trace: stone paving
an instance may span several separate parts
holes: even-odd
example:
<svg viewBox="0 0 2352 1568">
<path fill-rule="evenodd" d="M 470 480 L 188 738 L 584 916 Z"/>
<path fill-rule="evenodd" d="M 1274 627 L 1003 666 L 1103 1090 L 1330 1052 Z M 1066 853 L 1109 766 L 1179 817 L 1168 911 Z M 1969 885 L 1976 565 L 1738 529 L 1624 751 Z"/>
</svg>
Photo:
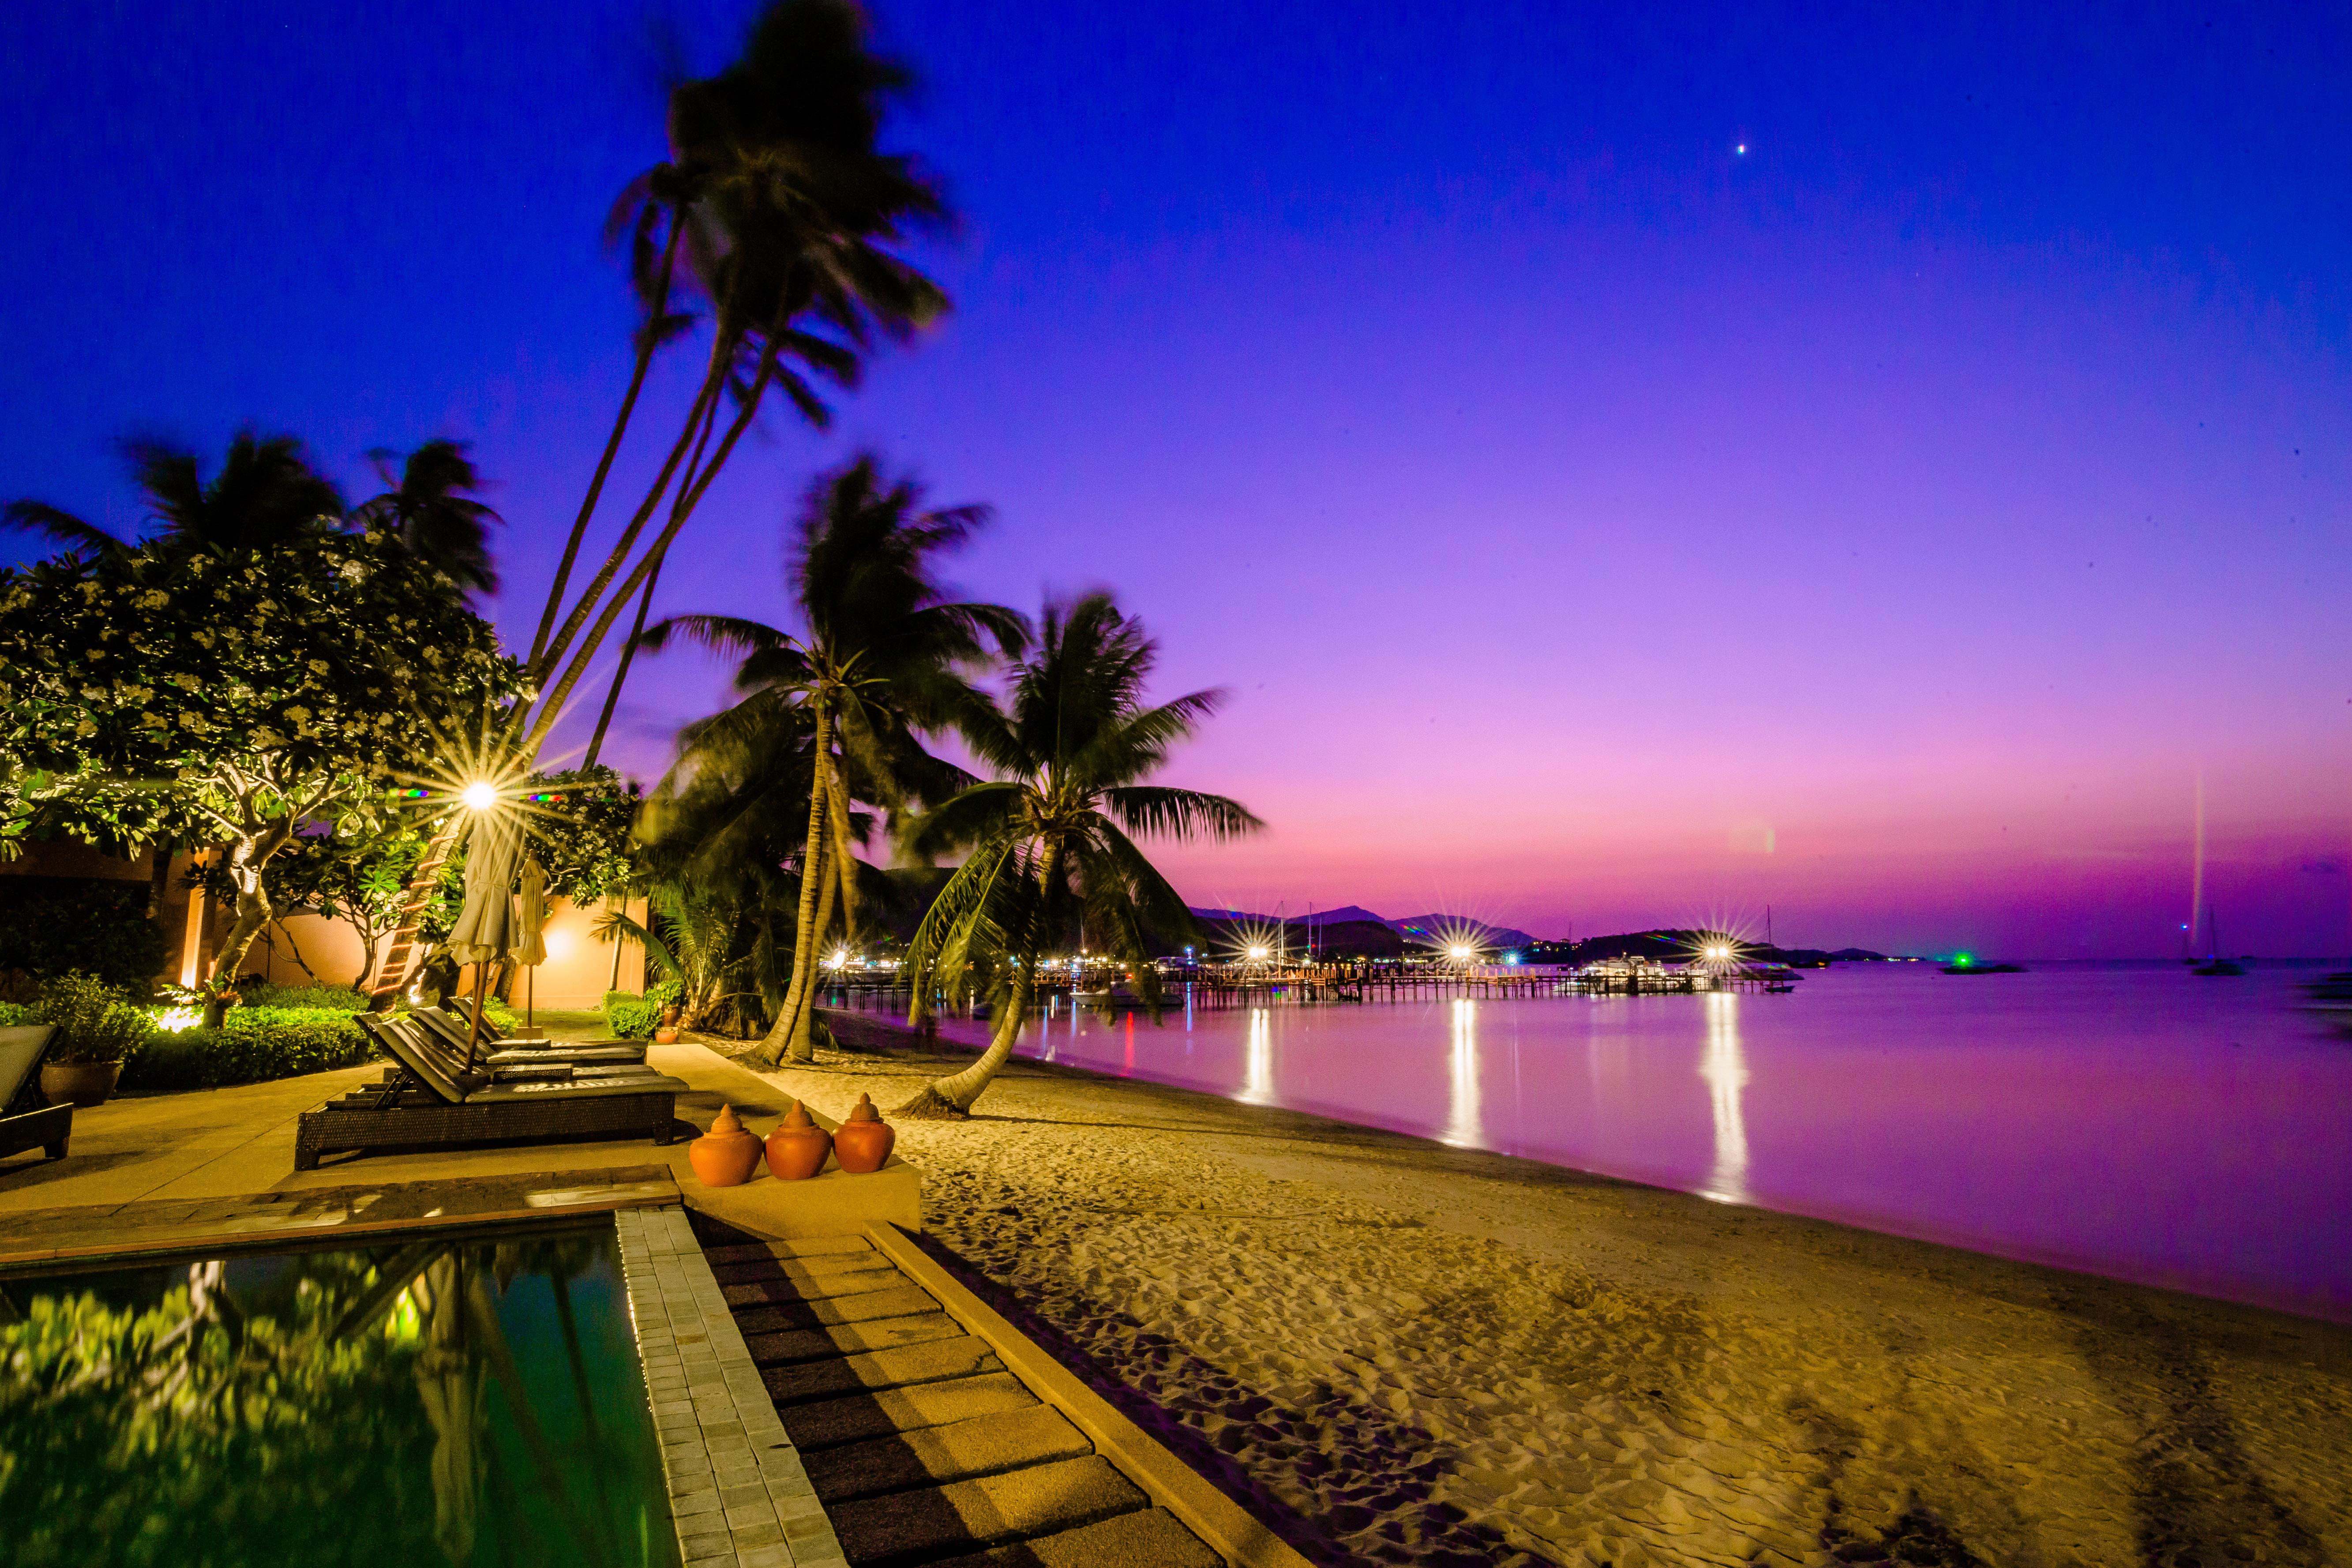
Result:
<svg viewBox="0 0 2352 1568">
<path fill-rule="evenodd" d="M 661 1437 L 670 1504 L 687 1568 L 843 1568 L 844 1553 L 682 1208 L 617 1213 L 622 1259 L 656 1423 Z"/>
</svg>

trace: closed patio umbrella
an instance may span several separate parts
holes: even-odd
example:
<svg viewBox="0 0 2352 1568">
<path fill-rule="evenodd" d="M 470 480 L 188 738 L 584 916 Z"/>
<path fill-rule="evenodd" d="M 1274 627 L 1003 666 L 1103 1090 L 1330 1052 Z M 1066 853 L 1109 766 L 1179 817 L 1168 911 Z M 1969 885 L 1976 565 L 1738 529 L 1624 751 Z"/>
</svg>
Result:
<svg viewBox="0 0 2352 1568">
<path fill-rule="evenodd" d="M 505 813 L 483 812 L 475 818 L 468 845 L 463 903 L 449 933 L 447 947 L 456 962 L 476 965 L 474 1005 L 468 1037 L 468 1069 L 472 1064 L 472 1048 L 480 1033 L 483 994 L 488 965 L 511 956 L 516 940 L 512 891 L 520 847 L 519 826 Z"/>
<path fill-rule="evenodd" d="M 520 876 L 515 952 L 516 961 L 526 967 L 526 1028 L 533 1026 L 535 994 L 535 968 L 545 962 L 547 953 L 542 931 L 545 910 L 546 872 L 534 857 L 525 855 Z"/>
</svg>

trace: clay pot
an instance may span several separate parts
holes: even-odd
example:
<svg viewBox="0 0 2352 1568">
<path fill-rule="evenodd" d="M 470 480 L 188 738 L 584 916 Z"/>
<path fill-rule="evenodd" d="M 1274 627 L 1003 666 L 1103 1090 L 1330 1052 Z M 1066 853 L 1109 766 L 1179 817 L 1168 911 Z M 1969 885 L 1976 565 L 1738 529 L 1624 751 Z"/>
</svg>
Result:
<svg viewBox="0 0 2352 1568">
<path fill-rule="evenodd" d="M 102 1105 L 110 1095 L 124 1064 L 118 1062 L 47 1063 L 40 1070 L 41 1092 L 53 1104 L 70 1103 L 84 1110 Z"/>
<path fill-rule="evenodd" d="M 881 1119 L 869 1096 L 862 1093 L 856 1105 L 835 1133 L 835 1154 L 842 1171 L 853 1173 L 868 1173 L 877 1170 L 886 1163 L 895 1142 L 896 1130 Z"/>
<path fill-rule="evenodd" d="M 659 1024 L 666 1026 L 674 1026 L 679 1024 L 682 1016 L 682 1010 L 677 1004 L 670 1004 L 664 1006 L 659 1016 Z"/>
<path fill-rule="evenodd" d="M 764 1145 L 758 1135 L 744 1128 L 731 1106 L 724 1106 L 708 1133 L 688 1144 L 688 1159 L 698 1179 L 707 1187 L 725 1187 L 741 1184 L 751 1179 L 761 1159 Z"/>
<path fill-rule="evenodd" d="M 771 1173 L 781 1180 L 802 1180 L 815 1176 L 824 1167 L 833 1149 L 833 1136 L 813 1121 L 803 1105 L 795 1099 L 785 1120 L 766 1141 L 766 1157 Z"/>
<path fill-rule="evenodd" d="M 667 1044 L 677 1043 L 680 1034 L 679 1029 L 673 1026 L 666 1025 L 656 1028 L 653 1035 L 654 1043 Z"/>
</svg>

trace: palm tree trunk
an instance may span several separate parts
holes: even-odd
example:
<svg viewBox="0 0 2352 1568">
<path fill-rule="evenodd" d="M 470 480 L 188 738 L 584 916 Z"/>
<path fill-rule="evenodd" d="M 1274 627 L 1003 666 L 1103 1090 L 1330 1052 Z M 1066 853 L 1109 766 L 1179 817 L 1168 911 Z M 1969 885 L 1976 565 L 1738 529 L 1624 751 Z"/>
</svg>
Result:
<svg viewBox="0 0 2352 1568">
<path fill-rule="evenodd" d="M 835 909 L 837 881 L 831 863 L 825 867 L 814 928 L 807 983 L 803 989 L 789 1052 L 790 1059 L 807 1063 L 814 1060 L 815 999 L 823 966 L 822 950 Z M 827 847 L 826 856 L 829 862 L 839 858 L 840 851 L 837 846 Z"/>
<path fill-rule="evenodd" d="M 596 765 L 602 744 L 616 709 L 617 701 L 634 659 L 638 639 L 642 635 L 663 563 L 656 559 L 653 572 L 647 576 L 628 637 L 625 642 L 617 667 L 595 729 L 583 758 L 583 769 L 590 769 Z"/>
<path fill-rule="evenodd" d="M 821 700 L 814 704 L 814 740 L 811 807 L 802 866 L 793 970 L 788 983 L 785 1006 L 759 1048 L 759 1059 L 772 1066 L 796 1035 L 798 1018 L 810 977 L 814 944 L 814 921 L 825 830 L 825 796 L 831 771 L 823 764 L 831 742 L 828 707 Z"/>
<path fill-rule="evenodd" d="M 1024 1024 L 1033 988 L 1034 958 L 1025 955 L 1016 960 L 1010 988 L 989 1047 L 976 1061 L 955 1075 L 930 1082 L 919 1095 L 891 1113 L 900 1119 L 961 1119 L 1011 1057 Z"/>
<path fill-rule="evenodd" d="M 641 333 L 633 375 L 607 443 L 568 538 L 525 668 L 537 666 L 562 605 L 562 595 L 588 526 L 618 452 L 659 343 L 654 331 L 667 308 L 676 254 L 684 232 L 684 224 L 676 223 L 665 248 L 656 294 Z"/>
<path fill-rule="evenodd" d="M 935 1080 L 916 1097 L 892 1113 L 906 1119 L 961 1119 L 1008 1060 L 1020 1034 L 1033 989 L 1037 949 L 1052 929 L 1049 921 L 1062 853 L 1060 840 L 1049 839 L 1039 872 L 1040 898 L 1028 940 L 1021 944 L 1025 950 L 1013 956 L 1013 970 L 1007 997 L 990 1046 L 972 1065 L 946 1079 Z"/>
<path fill-rule="evenodd" d="M 766 383 L 772 378 L 776 351 L 772 344 L 763 353 L 762 368 L 740 412 L 709 463 L 692 479 L 691 488 L 682 484 L 669 521 L 651 548 L 614 594 L 573 655 L 565 674 L 541 701 L 518 752 L 530 755 L 544 739 L 625 601 L 635 593 L 659 556 L 677 535 L 756 414 Z M 602 595 L 620 561 L 616 554 L 591 587 L 556 646 L 568 646 L 572 629 L 595 602 L 589 595 Z M 553 647 L 546 662 L 551 667 L 557 661 Z"/>
</svg>

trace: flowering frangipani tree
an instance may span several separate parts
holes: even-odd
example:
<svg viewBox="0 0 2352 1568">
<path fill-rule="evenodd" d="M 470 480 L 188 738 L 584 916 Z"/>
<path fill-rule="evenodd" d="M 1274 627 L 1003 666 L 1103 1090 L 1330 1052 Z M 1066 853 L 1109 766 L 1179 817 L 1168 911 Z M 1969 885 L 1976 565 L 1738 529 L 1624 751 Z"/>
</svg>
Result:
<svg viewBox="0 0 2352 1568">
<path fill-rule="evenodd" d="M 226 846 L 223 866 L 236 891 L 236 921 L 216 955 L 208 990 L 225 992 L 273 911 L 263 871 L 304 826 L 393 811 L 401 781 L 435 771 L 435 754 L 454 736 L 482 732 L 519 689 L 519 674 L 449 579 L 381 531 L 320 532 L 294 545 L 233 550 L 161 539 L 136 549 L 76 553 L 0 575 L 0 773 L 15 797 L 0 817 L 15 822 L 36 811 L 87 839 L 142 840 L 177 832 Z"/>
</svg>

